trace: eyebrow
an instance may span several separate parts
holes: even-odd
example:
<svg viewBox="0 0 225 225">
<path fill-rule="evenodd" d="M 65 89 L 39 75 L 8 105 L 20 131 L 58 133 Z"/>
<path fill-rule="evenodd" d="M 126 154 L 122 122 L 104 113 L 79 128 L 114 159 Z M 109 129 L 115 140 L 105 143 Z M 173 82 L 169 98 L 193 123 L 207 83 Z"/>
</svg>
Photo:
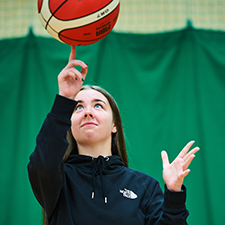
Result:
<svg viewBox="0 0 225 225">
<path fill-rule="evenodd" d="M 100 99 L 93 99 L 92 102 L 103 102 L 106 106 L 106 102 Z M 85 102 L 81 100 L 77 100 L 78 103 L 83 103 Z"/>
</svg>

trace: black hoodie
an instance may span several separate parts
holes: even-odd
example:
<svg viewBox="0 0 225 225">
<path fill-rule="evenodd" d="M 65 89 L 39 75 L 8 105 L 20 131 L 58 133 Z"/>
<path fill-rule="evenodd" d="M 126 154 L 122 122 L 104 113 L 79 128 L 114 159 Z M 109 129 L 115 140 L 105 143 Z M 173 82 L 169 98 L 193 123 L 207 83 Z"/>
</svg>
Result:
<svg viewBox="0 0 225 225">
<path fill-rule="evenodd" d="M 66 138 L 66 134 L 71 125 L 70 119 L 73 111 L 76 105 L 76 102 L 57 95 L 51 111 L 48 115 L 37 137 L 37 144 L 35 150 L 30 157 L 30 161 L 28 167 L 29 177 L 33 191 L 38 201 L 45 210 L 50 225 L 157 225 L 163 224 L 180 225 L 185 225 L 188 212 L 185 206 L 186 194 L 186 190 L 184 186 L 182 192 L 171 192 L 165 186 L 165 193 L 163 194 L 158 182 L 153 178 L 146 174 L 125 167 L 120 157 L 115 155 L 107 157 L 103 157 L 93 158 L 89 156 L 71 154 L 68 159 L 64 163 L 63 158 L 68 145 Z"/>
</svg>

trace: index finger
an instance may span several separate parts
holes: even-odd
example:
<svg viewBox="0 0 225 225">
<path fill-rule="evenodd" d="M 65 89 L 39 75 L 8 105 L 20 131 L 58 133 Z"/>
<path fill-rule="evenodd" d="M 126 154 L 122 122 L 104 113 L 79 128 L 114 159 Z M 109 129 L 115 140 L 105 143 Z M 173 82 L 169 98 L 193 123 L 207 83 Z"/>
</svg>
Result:
<svg viewBox="0 0 225 225">
<path fill-rule="evenodd" d="M 75 57 L 76 53 L 75 55 L 76 50 L 74 45 L 73 47 L 71 44 L 71 50 L 70 54 L 69 61 L 75 60 Z"/>
</svg>

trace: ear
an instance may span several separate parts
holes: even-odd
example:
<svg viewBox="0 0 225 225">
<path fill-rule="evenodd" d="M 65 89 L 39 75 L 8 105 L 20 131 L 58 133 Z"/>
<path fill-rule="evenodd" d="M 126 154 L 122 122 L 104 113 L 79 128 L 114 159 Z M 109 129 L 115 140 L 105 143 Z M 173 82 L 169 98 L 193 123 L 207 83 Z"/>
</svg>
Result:
<svg viewBox="0 0 225 225">
<path fill-rule="evenodd" d="M 114 124 L 113 123 L 112 132 L 112 133 L 116 133 L 117 131 L 116 125 Z"/>
</svg>

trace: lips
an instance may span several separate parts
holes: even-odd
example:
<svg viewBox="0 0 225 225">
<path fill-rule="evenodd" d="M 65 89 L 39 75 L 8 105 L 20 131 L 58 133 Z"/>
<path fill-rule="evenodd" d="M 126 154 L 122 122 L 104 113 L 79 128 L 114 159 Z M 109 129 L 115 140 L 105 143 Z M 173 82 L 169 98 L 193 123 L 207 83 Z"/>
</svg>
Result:
<svg viewBox="0 0 225 225">
<path fill-rule="evenodd" d="M 93 126 L 97 126 L 97 124 L 93 122 L 86 122 L 82 124 L 81 127 Z"/>
</svg>

